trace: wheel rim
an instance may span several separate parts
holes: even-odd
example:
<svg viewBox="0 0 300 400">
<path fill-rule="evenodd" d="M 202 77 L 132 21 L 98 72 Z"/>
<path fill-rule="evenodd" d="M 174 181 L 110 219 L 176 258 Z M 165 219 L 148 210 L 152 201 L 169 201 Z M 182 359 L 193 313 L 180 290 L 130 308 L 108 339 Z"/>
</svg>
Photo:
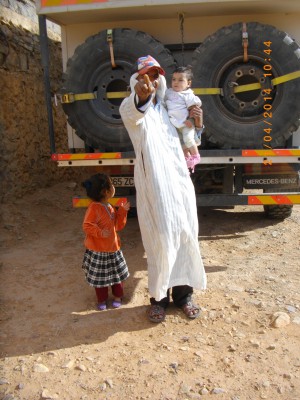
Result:
<svg viewBox="0 0 300 400">
<path fill-rule="evenodd" d="M 103 120 L 111 124 L 122 125 L 121 117 L 119 111 L 119 107 L 123 99 L 124 98 L 108 98 L 106 93 L 115 92 L 126 92 L 128 88 L 128 82 L 131 76 L 132 64 L 125 61 L 116 61 L 118 67 L 113 70 L 110 62 L 103 63 L 96 68 L 90 78 L 89 86 L 91 91 L 97 94 L 97 98 L 91 102 L 91 107 L 96 115 Z"/>
<path fill-rule="evenodd" d="M 223 66 L 217 73 L 214 80 L 216 87 L 223 87 L 223 96 L 219 96 L 214 98 L 218 105 L 219 110 L 225 115 L 231 119 L 240 123 L 245 123 L 261 121 L 264 117 L 265 107 L 267 102 L 273 111 L 279 103 L 282 92 L 278 86 L 272 87 L 271 79 L 279 75 L 273 65 L 271 78 L 263 75 L 269 72 L 263 69 L 266 64 L 265 60 L 258 56 L 251 55 L 247 63 L 244 62 L 242 56 L 235 57 L 223 65 Z M 238 86 L 251 84 L 260 82 L 262 89 L 247 91 L 238 93 L 234 93 L 234 88 Z M 272 88 L 271 94 L 266 94 L 264 88 Z"/>
</svg>

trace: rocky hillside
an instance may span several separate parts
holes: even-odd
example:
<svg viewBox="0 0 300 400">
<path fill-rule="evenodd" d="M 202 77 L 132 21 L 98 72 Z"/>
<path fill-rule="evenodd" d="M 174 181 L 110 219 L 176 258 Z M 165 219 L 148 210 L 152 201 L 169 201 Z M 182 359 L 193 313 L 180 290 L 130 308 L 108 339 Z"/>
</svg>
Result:
<svg viewBox="0 0 300 400">
<path fill-rule="evenodd" d="M 35 191 L 38 187 L 46 187 L 58 181 L 68 179 L 76 179 L 81 171 L 72 169 L 59 169 L 50 158 L 50 151 L 47 115 L 38 29 L 38 20 L 35 10 L 35 2 L 28 0 L 17 1 L 0 0 L 0 34 L 1 38 L 0 53 L 0 88 L 2 100 L 0 104 L 1 164 L 1 180 L 2 184 L 1 201 L 5 202 Z M 62 71 L 62 65 L 60 35 L 59 27 L 53 24 L 49 24 L 48 29 L 50 61 L 50 72 L 51 90 L 53 94 L 59 90 Z M 68 152 L 65 116 L 60 106 L 53 106 L 54 124 L 57 152 Z"/>
</svg>

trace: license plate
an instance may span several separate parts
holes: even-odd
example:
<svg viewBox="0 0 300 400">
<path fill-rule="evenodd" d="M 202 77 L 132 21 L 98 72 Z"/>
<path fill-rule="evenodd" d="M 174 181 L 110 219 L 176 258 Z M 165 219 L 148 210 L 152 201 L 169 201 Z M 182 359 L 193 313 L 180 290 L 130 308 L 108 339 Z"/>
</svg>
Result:
<svg viewBox="0 0 300 400">
<path fill-rule="evenodd" d="M 133 187 L 134 185 L 134 178 L 132 177 L 119 177 L 113 176 L 115 177 L 111 177 L 111 180 L 114 186 L 117 187 Z"/>
</svg>

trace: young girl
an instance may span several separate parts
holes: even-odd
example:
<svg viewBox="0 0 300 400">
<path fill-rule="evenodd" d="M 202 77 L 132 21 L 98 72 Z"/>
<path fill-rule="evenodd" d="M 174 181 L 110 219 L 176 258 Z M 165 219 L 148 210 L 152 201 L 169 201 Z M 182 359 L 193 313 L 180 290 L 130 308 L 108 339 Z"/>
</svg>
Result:
<svg viewBox="0 0 300 400">
<path fill-rule="evenodd" d="M 201 143 L 196 132 L 195 125 L 199 131 L 204 126 L 201 120 L 195 120 L 194 123 L 189 118 L 189 110 L 192 106 L 197 105 L 201 106 L 202 103 L 199 97 L 195 96 L 191 89 L 192 77 L 193 77 L 191 69 L 188 67 L 178 67 L 174 72 L 172 76 L 172 88 L 167 89 L 166 94 L 166 103 L 170 120 L 177 130 L 180 137 L 188 168 L 191 168 L 193 173 L 196 164 L 200 163 L 200 155 L 198 151 L 198 147 Z"/>
<path fill-rule="evenodd" d="M 108 287 L 111 286 L 114 299 L 111 305 L 115 308 L 119 308 L 122 304 L 123 290 L 123 281 L 127 279 L 129 275 L 127 264 L 120 249 L 120 239 L 117 232 L 124 228 L 127 220 L 127 213 L 130 207 L 130 203 L 126 202 L 116 209 L 107 201 L 115 195 L 115 189 L 110 179 L 106 174 L 99 173 L 82 183 L 86 190 L 87 195 L 92 201 L 86 212 L 83 223 L 83 229 L 86 235 L 84 243 L 86 248 L 82 267 L 85 272 L 86 282 L 95 288 L 99 310 L 107 309 Z"/>
</svg>

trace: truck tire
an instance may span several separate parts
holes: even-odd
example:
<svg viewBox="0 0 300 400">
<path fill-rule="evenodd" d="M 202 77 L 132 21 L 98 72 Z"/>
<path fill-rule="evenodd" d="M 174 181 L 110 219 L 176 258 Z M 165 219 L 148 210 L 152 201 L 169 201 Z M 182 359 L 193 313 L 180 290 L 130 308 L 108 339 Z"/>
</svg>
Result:
<svg viewBox="0 0 300 400">
<path fill-rule="evenodd" d="M 244 49 L 242 43 L 242 37 L 243 23 L 238 23 L 222 28 L 208 38 L 194 51 L 192 63 L 194 75 L 193 87 L 206 88 L 223 88 L 223 95 L 200 95 L 203 103 L 204 121 L 206 128 L 206 140 L 209 146 L 227 149 L 234 148 L 268 148 L 285 147 L 286 139 L 299 127 L 300 109 L 300 79 L 295 79 L 272 87 L 271 79 L 300 70 L 300 47 L 285 32 L 279 31 L 275 27 L 254 22 L 246 23 L 246 29 L 249 41 L 247 50 L 248 61 L 244 62 Z M 233 88 L 238 86 L 260 82 L 262 89 L 237 93 L 233 93 Z M 271 88 L 270 93 L 263 92 L 263 88 Z"/>
<path fill-rule="evenodd" d="M 274 219 L 283 220 L 291 216 L 292 214 L 293 209 L 293 205 L 283 205 L 277 204 L 279 205 L 264 205 L 264 210 L 265 216 L 271 219 Z M 263 193 L 273 193 L 274 191 L 280 193 L 280 189 L 276 189 L 272 188 L 274 189 L 264 189 Z M 297 190 L 298 189 L 289 189 L 283 188 L 282 187 L 281 192 L 293 192 Z"/>
<path fill-rule="evenodd" d="M 167 75 L 171 75 L 176 65 L 173 56 L 163 45 L 151 36 L 143 32 L 124 28 L 113 29 L 113 50 L 116 67 L 112 67 L 110 51 L 106 30 L 88 38 L 84 43 L 77 47 L 74 54 L 67 62 L 67 68 L 63 78 L 63 85 L 61 89 L 61 94 L 74 93 L 74 94 L 95 93 L 98 98 L 91 100 L 81 100 L 70 103 L 63 103 L 63 108 L 68 117 L 69 124 L 84 141 L 86 145 L 101 151 L 129 151 L 133 149 L 130 139 L 121 119 L 119 108 L 123 98 L 107 99 L 106 92 L 127 92 L 130 78 L 137 59 L 141 56 L 150 54 L 158 61 L 165 70 Z"/>
<path fill-rule="evenodd" d="M 278 219 L 283 220 L 286 218 L 290 217 L 292 213 L 293 205 L 265 205 L 264 207 L 264 211 L 267 217 L 273 219 Z"/>
</svg>

